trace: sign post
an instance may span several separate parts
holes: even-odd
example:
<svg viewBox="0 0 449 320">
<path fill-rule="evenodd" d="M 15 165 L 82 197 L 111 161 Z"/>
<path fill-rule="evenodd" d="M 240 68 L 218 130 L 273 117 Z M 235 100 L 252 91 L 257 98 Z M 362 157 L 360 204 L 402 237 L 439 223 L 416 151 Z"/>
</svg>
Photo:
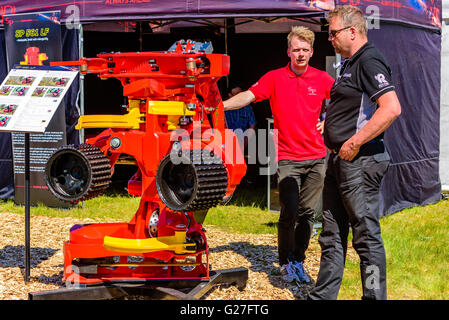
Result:
<svg viewBox="0 0 449 320">
<path fill-rule="evenodd" d="M 28 131 L 25 135 L 25 151 L 24 149 L 25 157 L 25 282 L 29 282 L 30 276 L 31 262 L 30 229 L 30 175 L 29 138 L 29 134 Z"/>
</svg>

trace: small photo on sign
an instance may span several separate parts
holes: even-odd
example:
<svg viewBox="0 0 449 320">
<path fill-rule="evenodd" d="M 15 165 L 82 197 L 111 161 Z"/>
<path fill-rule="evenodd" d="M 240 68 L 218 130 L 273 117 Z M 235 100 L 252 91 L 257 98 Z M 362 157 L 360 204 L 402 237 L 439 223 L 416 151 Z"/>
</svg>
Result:
<svg viewBox="0 0 449 320">
<path fill-rule="evenodd" d="M 31 86 L 34 81 L 37 78 L 30 76 L 27 77 L 23 76 L 10 76 L 5 83 L 7 85 L 19 85 Z"/>
<path fill-rule="evenodd" d="M 7 126 L 8 123 L 11 118 L 12 117 L 6 116 L 0 116 L 0 127 L 4 127 Z"/>
<path fill-rule="evenodd" d="M 25 96 L 29 88 L 25 87 L 15 87 L 12 92 L 11 95 L 18 96 Z"/>
<path fill-rule="evenodd" d="M 16 110 L 18 106 L 19 105 L 11 104 L 1 104 L 0 107 L 0 114 L 2 114 L 13 115 Z"/>
<path fill-rule="evenodd" d="M 40 81 L 39 86 L 48 86 L 65 87 L 67 84 L 69 80 L 69 78 L 49 77 L 45 77 Z"/>
<path fill-rule="evenodd" d="M 49 88 L 46 93 L 45 96 L 46 97 L 59 97 L 60 95 L 63 91 L 63 89 L 61 88 Z"/>
<path fill-rule="evenodd" d="M 0 88 L 0 95 L 9 95 L 12 89 L 12 87 L 10 86 L 4 86 Z"/>
<path fill-rule="evenodd" d="M 41 87 L 37 87 L 32 94 L 32 97 L 43 97 L 47 89 L 48 88 Z"/>
</svg>

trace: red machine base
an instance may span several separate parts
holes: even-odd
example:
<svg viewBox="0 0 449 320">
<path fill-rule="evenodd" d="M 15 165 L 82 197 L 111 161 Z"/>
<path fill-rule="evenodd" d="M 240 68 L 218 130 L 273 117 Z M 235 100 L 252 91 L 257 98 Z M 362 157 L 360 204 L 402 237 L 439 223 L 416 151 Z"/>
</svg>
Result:
<svg viewBox="0 0 449 320">
<path fill-rule="evenodd" d="M 160 204 L 145 201 L 141 201 L 140 208 L 130 223 L 106 223 L 79 225 L 74 225 L 70 231 L 70 240 L 64 243 L 64 274 L 63 281 L 67 283 L 89 284 L 110 283 L 115 281 L 180 280 L 209 280 L 209 271 L 208 248 L 205 235 L 205 231 L 200 224 L 196 223 L 192 213 L 186 213 L 174 212 L 166 208 L 161 209 L 158 217 L 161 226 L 157 232 L 157 237 L 149 233 L 152 213 Z M 165 245 L 157 239 L 172 239 L 176 232 L 182 233 L 187 240 L 179 245 L 181 253 L 175 249 L 161 250 L 162 247 L 142 248 L 143 242 L 155 240 L 156 245 Z M 111 237 L 121 242 L 133 241 L 131 248 L 118 251 L 112 251 L 105 246 L 105 237 Z"/>
</svg>

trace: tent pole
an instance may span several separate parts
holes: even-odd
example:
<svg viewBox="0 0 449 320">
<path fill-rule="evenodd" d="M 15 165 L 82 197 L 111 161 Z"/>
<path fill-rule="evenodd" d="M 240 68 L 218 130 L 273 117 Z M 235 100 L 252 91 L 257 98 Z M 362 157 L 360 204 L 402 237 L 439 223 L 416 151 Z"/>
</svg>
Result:
<svg viewBox="0 0 449 320">
<path fill-rule="evenodd" d="M 142 52 L 143 52 L 143 26 L 141 21 L 138 22 L 139 32 L 139 51 Z"/>
<path fill-rule="evenodd" d="M 225 54 L 228 55 L 228 21 L 225 17 L 224 20 L 224 27 L 225 45 Z M 226 91 L 228 91 L 229 87 L 229 75 L 226 75 Z"/>
<path fill-rule="evenodd" d="M 84 105 L 84 75 L 80 74 L 80 116 L 84 114 L 85 110 Z M 83 27 L 81 23 L 79 23 L 79 57 L 80 59 L 84 57 L 84 46 L 83 31 Z M 84 143 L 84 130 L 82 127 L 79 132 L 80 138 L 80 143 Z"/>
<path fill-rule="evenodd" d="M 225 44 L 225 53 L 227 56 L 228 52 L 228 31 L 227 33 L 228 27 L 227 20 L 225 17 L 224 22 L 224 28 Z"/>
<path fill-rule="evenodd" d="M 336 67 L 337 65 L 336 76 L 338 77 L 340 75 L 341 69 L 341 60 L 342 62 L 341 56 L 340 54 L 336 54 Z"/>
<path fill-rule="evenodd" d="M 80 73 L 80 116 L 84 115 L 85 111 L 84 98 L 84 75 Z M 83 27 L 81 23 L 79 23 L 79 59 L 84 58 L 84 44 L 83 31 Z M 79 132 L 79 137 L 81 145 L 83 142 L 84 144 L 84 130 L 82 127 Z M 83 200 L 81 205 L 83 209 L 85 207 L 85 203 Z"/>
</svg>

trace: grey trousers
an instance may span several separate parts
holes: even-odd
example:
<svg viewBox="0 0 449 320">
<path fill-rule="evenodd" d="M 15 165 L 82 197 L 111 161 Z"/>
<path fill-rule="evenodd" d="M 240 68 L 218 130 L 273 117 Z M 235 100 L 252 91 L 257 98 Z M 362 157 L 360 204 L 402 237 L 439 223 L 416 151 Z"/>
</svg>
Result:
<svg viewBox="0 0 449 320">
<path fill-rule="evenodd" d="M 286 264 L 289 261 L 303 261 L 305 258 L 305 251 L 307 250 L 313 229 L 314 211 L 320 199 L 323 186 L 325 169 L 325 163 L 324 159 L 320 159 L 299 161 L 283 160 L 278 162 L 278 170 L 279 194 L 281 209 L 278 225 L 278 248 L 280 265 Z"/>
<path fill-rule="evenodd" d="M 360 258 L 360 267 L 363 292 L 363 299 L 376 299 L 383 300 L 387 298 L 386 283 L 386 261 L 379 220 L 379 192 L 381 181 L 388 168 L 389 162 L 389 156 L 387 152 L 366 156 L 361 156 L 351 162 L 343 160 L 336 154 L 330 154 L 323 190 L 323 225 L 319 240 L 322 252 L 321 256 L 320 269 L 315 287 L 309 295 L 309 299 L 318 299 L 333 300 L 337 298 L 343 276 L 347 247 L 347 240 L 350 226 L 353 233 L 353 246 Z"/>
</svg>

